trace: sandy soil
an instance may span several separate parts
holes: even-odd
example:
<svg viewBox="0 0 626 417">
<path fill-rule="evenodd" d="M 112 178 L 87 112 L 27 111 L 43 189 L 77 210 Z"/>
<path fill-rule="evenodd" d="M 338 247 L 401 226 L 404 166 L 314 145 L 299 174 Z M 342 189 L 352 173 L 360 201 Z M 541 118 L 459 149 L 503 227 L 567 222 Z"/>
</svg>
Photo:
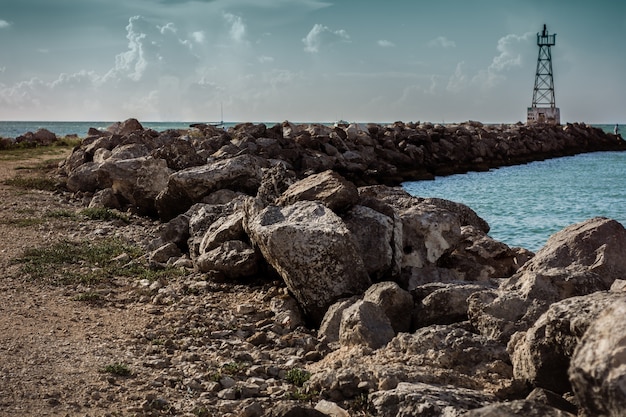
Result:
<svg viewBox="0 0 626 417">
<path fill-rule="evenodd" d="M 123 359 L 128 346 L 127 340 L 147 323 L 146 315 L 141 309 L 131 308 L 121 301 L 103 308 L 75 301 L 66 288 L 28 281 L 12 261 L 23 254 L 25 249 L 49 245 L 71 232 L 80 233 L 82 225 L 75 220 L 47 218 L 39 224 L 20 224 L 19 219 L 44 219 L 45 213 L 54 210 L 76 210 L 76 206 L 57 194 L 42 191 L 22 190 L 5 184 L 5 180 L 17 176 L 39 175 L 31 169 L 45 159 L 63 157 L 63 153 L 28 160 L 0 160 L 0 412 L 1 416 L 56 415 L 104 415 L 112 408 L 111 403 L 122 399 L 107 375 L 101 371 L 102 367 Z M 100 398 L 110 399 L 99 406 Z"/>
</svg>

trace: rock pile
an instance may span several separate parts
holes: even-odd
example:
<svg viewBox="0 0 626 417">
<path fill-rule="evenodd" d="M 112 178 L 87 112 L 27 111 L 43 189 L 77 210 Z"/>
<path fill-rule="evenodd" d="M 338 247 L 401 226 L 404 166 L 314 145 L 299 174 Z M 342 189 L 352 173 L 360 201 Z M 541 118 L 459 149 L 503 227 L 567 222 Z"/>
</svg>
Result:
<svg viewBox="0 0 626 417">
<path fill-rule="evenodd" d="M 396 123 L 390 126 L 368 125 L 366 131 L 357 127 L 296 126 L 287 122 L 273 127 L 245 124 L 226 131 L 202 124 L 189 131 L 156 132 L 144 129 L 133 119 L 87 137 L 62 166 L 67 188 L 92 206 L 129 208 L 162 220 L 161 234 L 150 246 L 150 263 L 156 268 L 172 265 L 184 266 L 204 275 L 207 281 L 234 283 L 247 279 L 281 279 L 288 291 L 281 300 L 292 307 L 275 311 L 283 328 L 292 330 L 304 323 L 319 331 L 306 354 L 311 378 L 304 386 L 324 398 L 322 409 L 338 411 L 331 405 L 362 399 L 374 415 L 451 416 L 531 415 L 568 416 L 572 412 L 617 416 L 624 406 L 624 337 L 606 333 L 603 323 L 624 327 L 626 296 L 620 281 L 626 276 L 626 229 L 615 221 L 598 217 L 556 233 L 536 255 L 521 248 L 511 248 L 488 237 L 489 225 L 468 207 L 450 201 L 412 197 L 401 189 L 379 184 L 599 149 L 623 149 L 623 143 L 587 126 L 545 127 L 507 126 L 492 128 L 473 122 L 455 126 Z M 260 330 L 247 339 L 257 346 L 272 337 Z M 273 409 L 269 415 L 297 415 L 293 404 L 282 412 Z M 236 384 L 217 386 L 218 393 Z M 229 391 L 229 399 L 236 399 L 238 393 Z"/>
</svg>

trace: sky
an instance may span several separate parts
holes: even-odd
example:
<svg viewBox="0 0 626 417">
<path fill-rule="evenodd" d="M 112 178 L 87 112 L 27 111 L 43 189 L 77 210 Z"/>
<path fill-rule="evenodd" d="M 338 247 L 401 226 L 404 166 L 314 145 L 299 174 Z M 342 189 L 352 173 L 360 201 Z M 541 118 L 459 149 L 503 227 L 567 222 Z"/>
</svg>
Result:
<svg viewBox="0 0 626 417">
<path fill-rule="evenodd" d="M 0 120 L 118 121 L 133 117 L 143 121 L 219 121 L 223 110 L 224 121 L 281 122 L 326 122 L 340 119 L 357 122 L 427 121 L 448 123 L 476 120 L 488 123 L 512 123 L 525 120 L 527 107 L 531 105 L 538 51 L 536 36 L 546 23 L 548 32 L 557 34 L 552 53 L 556 103 L 561 110 L 561 122 L 626 123 L 626 55 L 623 45 L 626 35 L 626 2 L 611 0 L 380 0 L 2 0 L 0 11 Z"/>
</svg>

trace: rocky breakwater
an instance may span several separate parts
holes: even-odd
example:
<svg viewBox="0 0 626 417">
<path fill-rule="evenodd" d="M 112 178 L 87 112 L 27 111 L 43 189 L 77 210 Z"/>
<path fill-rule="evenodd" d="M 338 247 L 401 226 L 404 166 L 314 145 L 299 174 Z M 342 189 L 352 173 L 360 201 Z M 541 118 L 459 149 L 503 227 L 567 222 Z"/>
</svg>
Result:
<svg viewBox="0 0 626 417">
<path fill-rule="evenodd" d="M 129 129 L 88 137 L 62 165 L 68 189 L 92 206 L 129 208 L 162 218 L 161 234 L 148 247 L 150 263 L 155 269 L 172 265 L 195 271 L 207 281 L 237 284 L 251 280 L 279 280 L 286 288 L 272 322 L 264 321 L 240 334 L 250 357 L 265 357 L 256 351 L 271 350 L 272 341 L 304 325 L 317 331 L 317 337 L 295 353 L 290 363 L 302 363 L 310 377 L 303 387 L 309 399 L 315 399 L 317 411 L 305 403 L 272 397 L 272 390 L 259 388 L 251 394 L 257 407 L 250 409 L 245 380 L 232 380 L 215 387 L 216 411 L 228 400 L 232 411 L 241 403 L 240 415 L 351 415 L 345 410 L 358 408 L 379 416 L 524 416 L 620 415 L 626 405 L 624 335 L 605 331 L 606 322 L 623 329 L 625 321 L 626 229 L 614 220 L 597 218 L 572 226 L 554 235 L 536 255 L 521 248 L 512 248 L 488 237 L 489 225 L 467 206 L 446 200 L 412 197 L 399 188 L 362 183 L 403 177 L 403 165 L 372 157 L 383 171 L 356 162 L 366 149 L 376 150 L 377 129 L 401 134 L 407 126 L 369 127 L 369 134 L 349 127 L 342 131 L 321 126 L 297 127 L 286 123 L 269 129 L 262 125 L 241 125 L 227 132 L 204 125 L 193 131 L 152 132 L 130 122 Z M 586 127 L 570 127 L 604 139 L 598 142 L 589 138 L 585 143 L 613 143 L 611 138 Z M 261 372 L 254 377 L 266 388 L 272 377 Z M 358 153 L 347 145 L 361 143 Z M 567 132 L 559 127 L 543 132 Z"/>
</svg>

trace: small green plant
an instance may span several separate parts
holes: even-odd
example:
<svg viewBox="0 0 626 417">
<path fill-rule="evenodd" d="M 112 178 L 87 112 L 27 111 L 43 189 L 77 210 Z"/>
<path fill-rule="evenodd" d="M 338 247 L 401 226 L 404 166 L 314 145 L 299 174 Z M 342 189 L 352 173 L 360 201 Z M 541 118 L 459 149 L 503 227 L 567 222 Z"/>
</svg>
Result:
<svg viewBox="0 0 626 417">
<path fill-rule="evenodd" d="M 107 373 L 118 376 L 122 376 L 126 377 L 131 375 L 131 371 L 127 364 L 120 363 L 116 363 L 107 365 L 103 368 L 102 368 L 101 372 L 106 373 Z"/>
<path fill-rule="evenodd" d="M 298 368 L 293 368 L 288 371 L 285 378 L 287 381 L 299 387 L 302 387 L 306 381 L 310 379 L 311 375 L 309 372 Z"/>
<path fill-rule="evenodd" d="M 290 392 L 289 395 L 290 399 L 303 402 L 310 402 L 314 400 L 319 396 L 319 392 L 315 391 L 308 392 L 302 389 L 303 388 L 299 388 L 293 392 Z"/>
<path fill-rule="evenodd" d="M 248 366 L 248 364 L 240 362 L 231 362 L 223 365 L 221 369 L 221 372 L 228 375 L 236 375 L 244 371 Z"/>
<path fill-rule="evenodd" d="M 91 292 L 85 292 L 78 294 L 71 298 L 75 301 L 85 302 L 92 303 L 96 303 L 102 300 L 102 296 L 98 293 L 89 291 Z"/>
<path fill-rule="evenodd" d="M 126 223 L 130 223 L 130 219 L 125 215 L 115 210 L 108 208 L 95 207 L 91 208 L 87 208 L 79 212 L 79 214 L 89 219 L 94 220 L 101 220 L 105 221 L 116 220 L 120 220 Z"/>
</svg>

